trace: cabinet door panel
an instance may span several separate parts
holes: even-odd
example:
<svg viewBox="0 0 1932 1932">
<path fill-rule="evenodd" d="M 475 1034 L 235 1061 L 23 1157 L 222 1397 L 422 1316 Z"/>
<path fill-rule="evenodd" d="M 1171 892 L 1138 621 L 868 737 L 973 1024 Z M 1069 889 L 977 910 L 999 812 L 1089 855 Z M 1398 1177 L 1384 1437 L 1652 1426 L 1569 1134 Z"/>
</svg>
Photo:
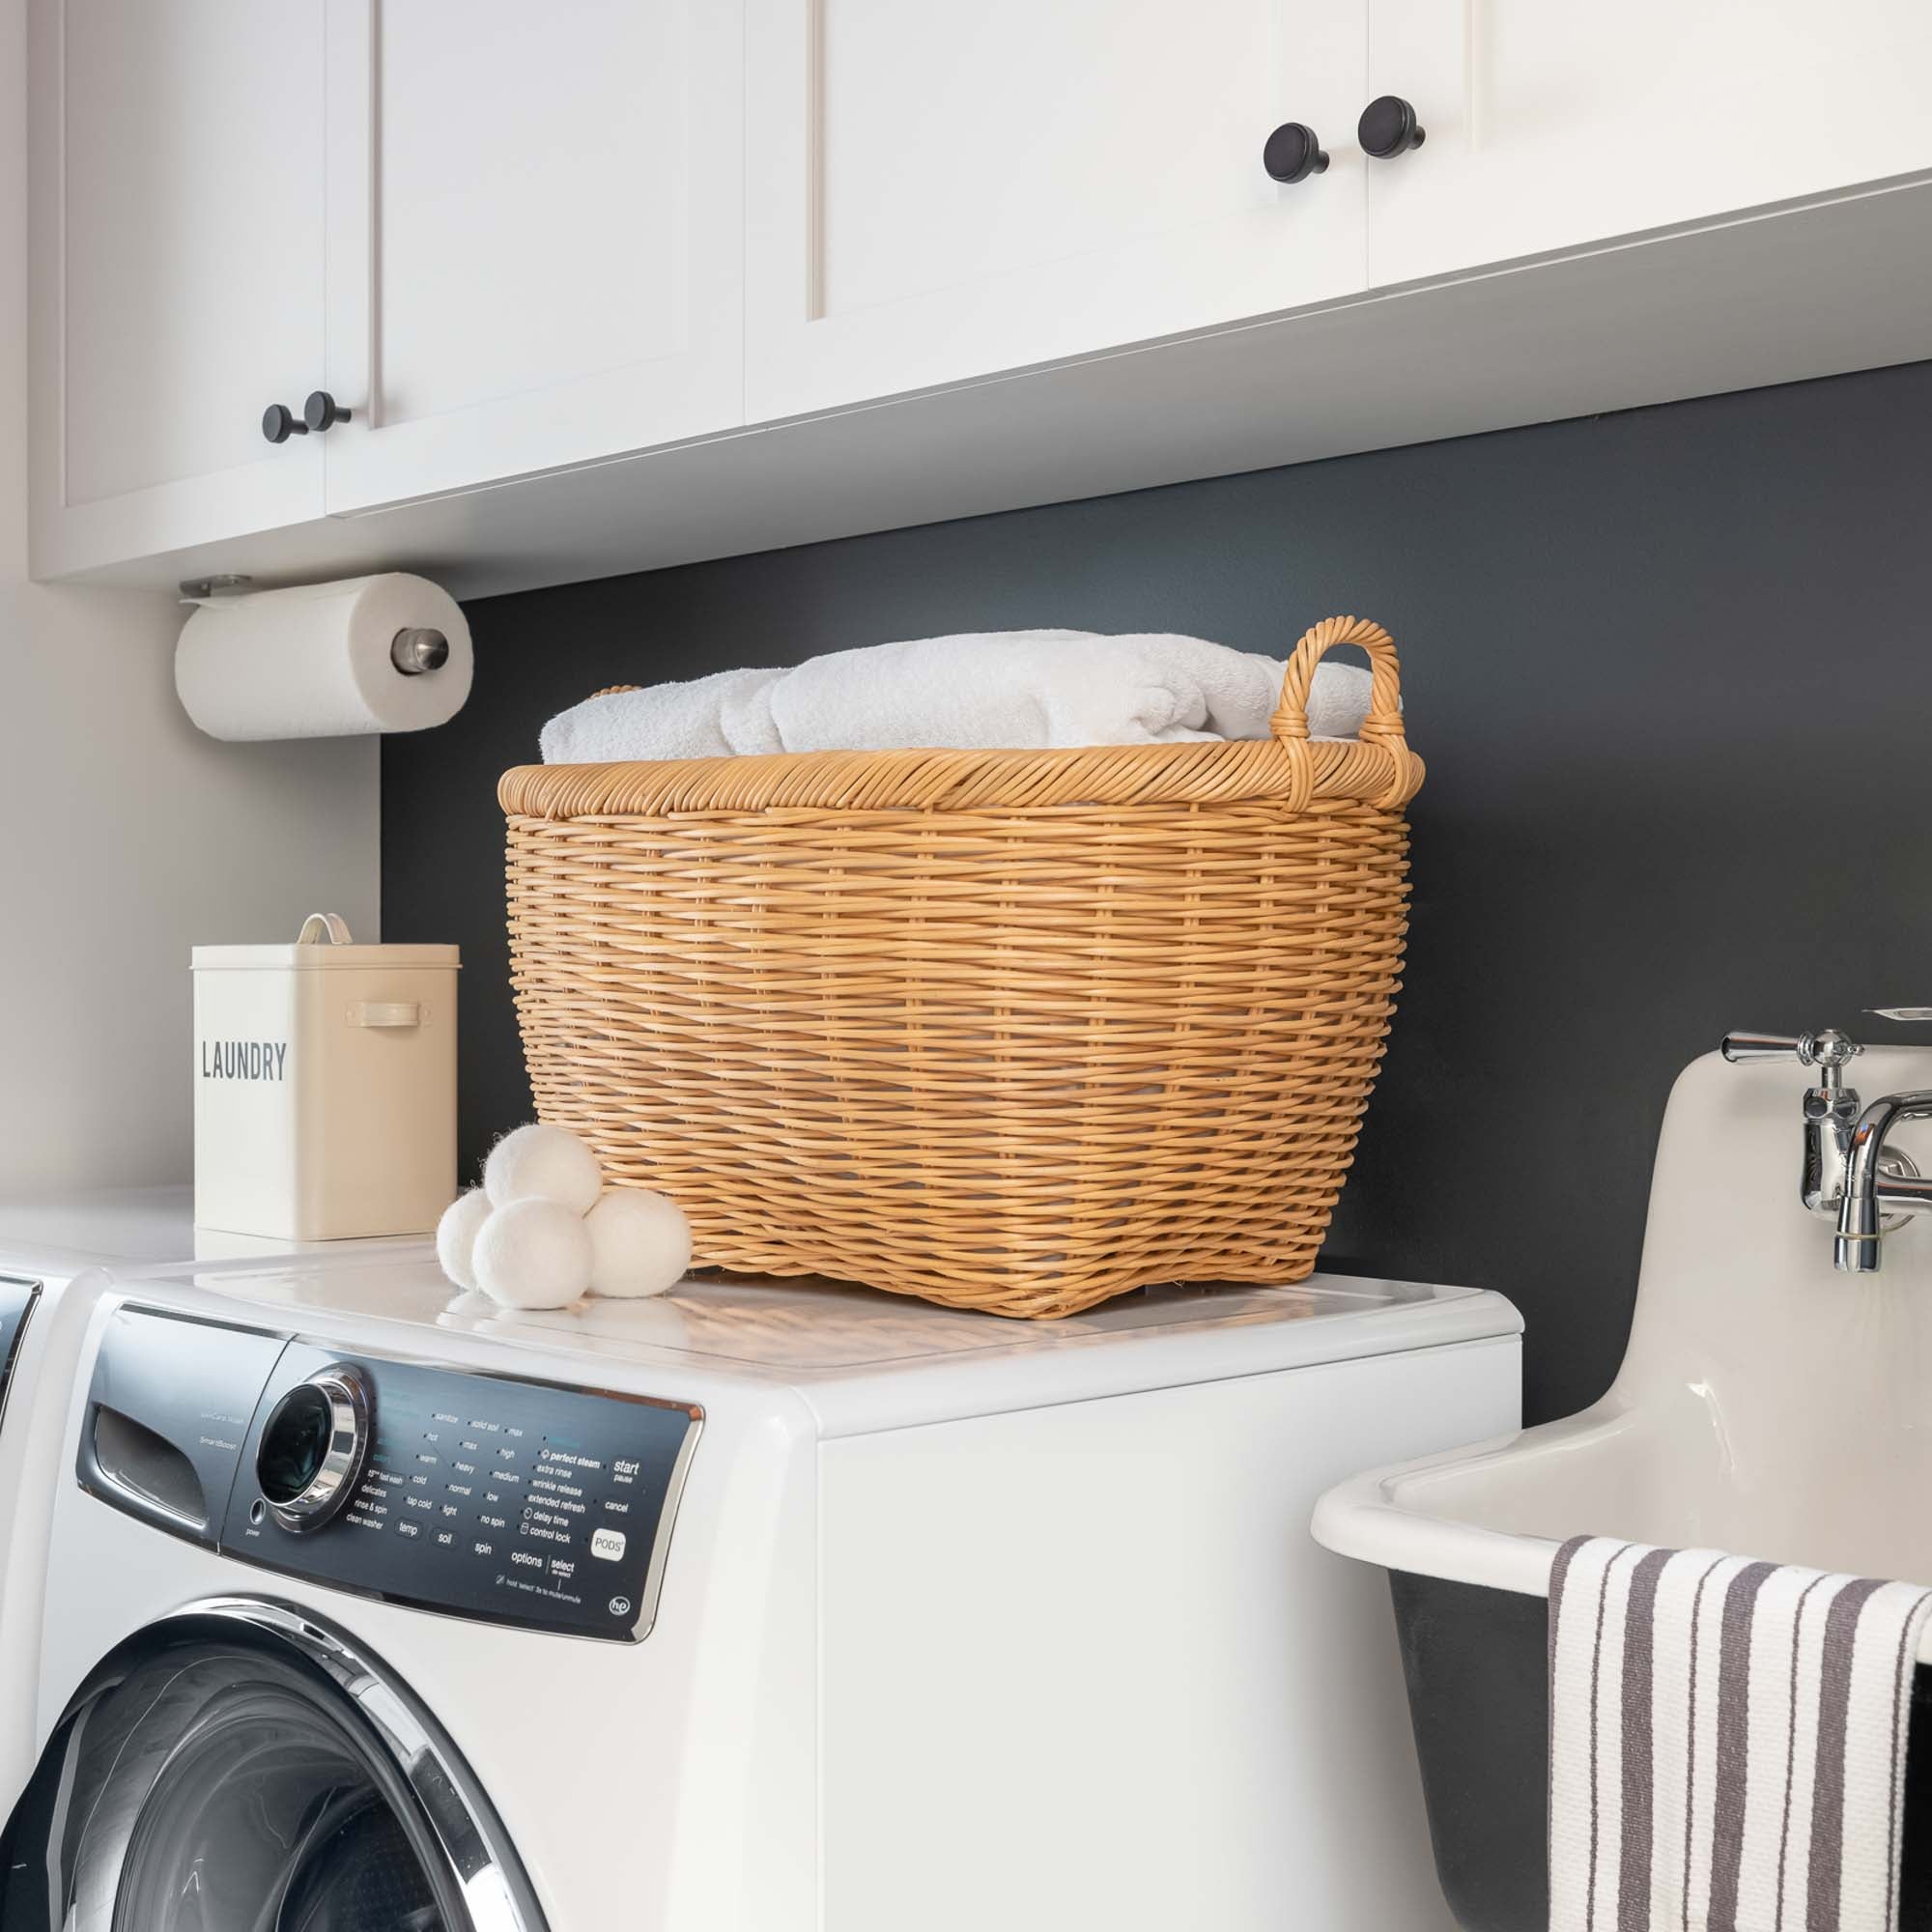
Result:
<svg viewBox="0 0 1932 1932">
<path fill-rule="evenodd" d="M 329 508 L 337 512 L 686 439 L 741 422 L 741 20 L 736 6 L 712 0 L 577 0 L 560 12 L 508 0 L 332 0 L 330 68 L 337 101 L 330 123 L 330 388 L 358 414 L 327 439 Z"/>
<path fill-rule="evenodd" d="M 1713 0 L 1689 8 L 1673 0 L 1628 0 L 1613 9 L 1553 6 L 1547 0 L 1372 0 L 1370 89 L 1412 100 L 1428 135 L 1424 147 L 1393 160 L 1369 163 L 1369 277 L 1378 287 L 1700 220 L 1932 168 L 1932 133 L 1912 107 L 1932 81 L 1932 11 L 1919 0 Z"/>
<path fill-rule="evenodd" d="M 34 13 L 34 250 L 37 564 L 43 572 L 149 553 L 321 514 L 321 456 L 298 440 L 277 447 L 263 440 L 259 420 L 271 401 L 298 407 L 323 371 L 324 150 L 322 91 L 300 82 L 320 70 L 324 24 L 316 8 L 261 6 L 253 0 L 43 0 Z"/>
<path fill-rule="evenodd" d="M 894 0 L 751 0 L 748 62 L 748 412 L 753 420 L 965 380 L 1350 294 L 1363 285 L 1362 168 L 1337 137 L 1358 107 L 1364 71 L 1364 0 L 995 0 L 945 13 Z M 1288 118 L 1306 122 L 1331 142 L 1329 173 L 1288 187 L 1268 180 L 1260 158 L 1269 129 Z"/>
</svg>

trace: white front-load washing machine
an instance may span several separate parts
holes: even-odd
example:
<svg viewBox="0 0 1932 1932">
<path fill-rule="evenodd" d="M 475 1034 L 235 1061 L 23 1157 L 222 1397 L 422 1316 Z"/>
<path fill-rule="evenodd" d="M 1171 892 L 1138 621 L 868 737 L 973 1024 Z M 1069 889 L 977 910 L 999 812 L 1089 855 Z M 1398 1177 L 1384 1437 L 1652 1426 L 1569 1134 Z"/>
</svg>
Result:
<svg viewBox="0 0 1932 1932">
<path fill-rule="evenodd" d="M 34 1771 L 0 1857 L 0 1922 L 11 1932 L 956 1932 L 1306 1925 L 1315 1932 L 1442 1927 L 1383 1592 L 1305 1534 L 1313 1498 L 1352 1468 L 1507 1431 L 1518 1421 L 1519 1319 L 1494 1294 L 1319 1277 L 1294 1289 L 1150 1293 L 1055 1324 L 1011 1323 L 837 1289 L 691 1280 L 664 1298 L 513 1317 L 452 1291 L 429 1263 L 377 1260 L 93 1287 L 49 1541 Z"/>
<path fill-rule="evenodd" d="M 31 1707 L 39 1673 L 46 1543 L 65 1420 L 87 1317 L 67 1308 L 69 1292 L 76 1282 L 104 1285 L 130 1275 L 151 1278 L 261 1266 L 279 1258 L 315 1252 L 321 1244 L 295 1244 L 199 1231 L 192 1224 L 192 1188 L 172 1186 L 93 1190 L 0 1198 L 0 1815 L 12 1806 L 33 1764 L 31 1738 L 22 1715 Z M 422 1240 L 335 1243 L 330 1253 L 355 1257 L 423 1250 Z"/>
</svg>

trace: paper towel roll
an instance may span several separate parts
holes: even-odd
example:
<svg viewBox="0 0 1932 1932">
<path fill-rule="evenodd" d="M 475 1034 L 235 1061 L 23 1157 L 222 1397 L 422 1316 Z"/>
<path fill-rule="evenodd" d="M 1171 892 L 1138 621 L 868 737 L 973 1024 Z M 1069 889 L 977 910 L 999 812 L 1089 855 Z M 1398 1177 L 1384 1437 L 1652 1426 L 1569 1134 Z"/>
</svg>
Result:
<svg viewBox="0 0 1932 1932">
<path fill-rule="evenodd" d="M 439 585 L 412 574 L 388 573 L 355 580 L 227 597 L 205 604 L 188 618 L 176 648 L 176 686 L 183 705 L 200 729 L 220 740 L 262 740 L 412 731 L 445 724 L 466 701 L 472 678 L 471 639 L 461 607 Z M 407 675 L 392 659 L 398 634 L 417 629 L 439 631 L 448 643 L 447 660 L 436 668 Z"/>
</svg>

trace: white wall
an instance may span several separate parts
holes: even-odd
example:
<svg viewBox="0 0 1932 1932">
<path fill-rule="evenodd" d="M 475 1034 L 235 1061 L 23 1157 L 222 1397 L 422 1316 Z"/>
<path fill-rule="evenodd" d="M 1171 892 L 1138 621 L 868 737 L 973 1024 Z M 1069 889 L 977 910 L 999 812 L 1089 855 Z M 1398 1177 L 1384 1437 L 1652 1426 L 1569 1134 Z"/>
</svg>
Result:
<svg viewBox="0 0 1932 1932">
<path fill-rule="evenodd" d="M 360 938 L 378 936 L 378 740 L 224 747 L 201 736 L 181 712 L 172 688 L 171 648 L 184 612 L 165 595 L 40 587 L 27 582 L 25 273 L 25 0 L 0 0 L 0 1191 L 185 1179 L 192 1171 L 188 951 L 192 943 L 290 938 L 308 910 L 340 910 Z"/>
</svg>

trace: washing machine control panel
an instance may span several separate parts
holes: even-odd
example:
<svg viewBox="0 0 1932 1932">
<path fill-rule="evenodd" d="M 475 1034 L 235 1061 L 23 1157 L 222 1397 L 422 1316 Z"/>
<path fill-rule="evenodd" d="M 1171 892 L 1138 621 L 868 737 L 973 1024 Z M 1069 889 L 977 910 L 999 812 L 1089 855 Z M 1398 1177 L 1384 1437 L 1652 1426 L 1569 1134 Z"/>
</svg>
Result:
<svg viewBox="0 0 1932 1932">
<path fill-rule="evenodd" d="M 82 1442 L 80 1481 L 98 1495 L 178 1534 L 194 1534 L 231 1557 L 330 1586 L 467 1618 L 625 1642 L 647 1636 L 656 1614 L 676 1502 L 703 1417 L 687 1405 L 330 1350 L 304 1339 L 258 1337 L 128 1308 L 116 1314 L 97 1360 L 90 1426 Z M 202 1523 L 182 1500 L 196 1487 L 185 1470 L 198 1477 Z M 184 1459 L 185 1475 L 169 1484 L 168 1450 Z M 237 1372 L 251 1384 L 244 1400 L 229 1385 Z M 150 1506 L 158 1494 L 175 1505 L 163 1516 Z"/>
</svg>

